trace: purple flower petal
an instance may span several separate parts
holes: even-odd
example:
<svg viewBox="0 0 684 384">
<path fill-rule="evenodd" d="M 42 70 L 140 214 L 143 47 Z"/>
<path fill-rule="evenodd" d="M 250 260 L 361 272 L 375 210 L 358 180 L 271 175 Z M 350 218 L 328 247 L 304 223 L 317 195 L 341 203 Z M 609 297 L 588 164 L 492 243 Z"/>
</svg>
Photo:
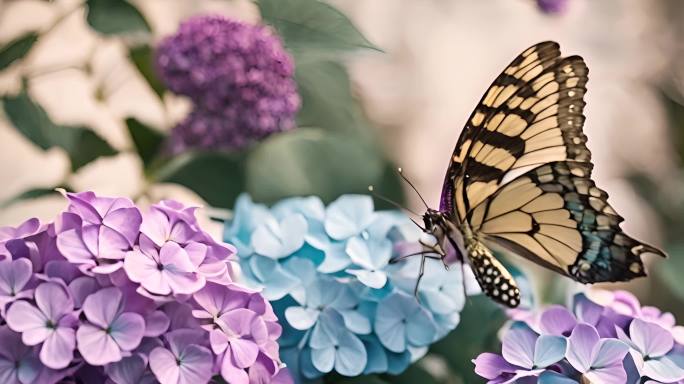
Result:
<svg viewBox="0 0 684 384">
<path fill-rule="evenodd" d="M 186 347 L 179 357 L 181 368 L 180 379 L 177 384 L 192 384 L 208 382 L 213 373 L 213 357 L 211 353 L 207 348 L 193 344 Z"/>
<path fill-rule="evenodd" d="M 0 262 L 0 291 L 6 295 L 13 296 L 24 288 L 24 287 L 28 282 L 31 277 L 32 269 L 32 263 L 27 259 L 21 258 L 16 260 L 8 260 Z"/>
<path fill-rule="evenodd" d="M 246 368 L 252 365 L 256 360 L 259 350 L 258 346 L 254 342 L 249 340 L 239 339 L 238 338 L 230 340 L 230 347 L 232 351 L 233 362 L 236 367 L 241 368 Z"/>
<path fill-rule="evenodd" d="M 533 362 L 535 344 L 539 335 L 524 325 L 514 325 L 505 335 L 502 342 L 502 354 L 505 359 L 512 364 L 528 369 L 532 369 L 534 365 L 534 360 Z"/>
<path fill-rule="evenodd" d="M 627 377 L 624 367 L 620 364 L 616 364 L 608 366 L 591 370 L 584 375 L 591 383 L 612 384 L 622 384 L 626 383 Z"/>
<path fill-rule="evenodd" d="M 598 351 L 596 357 L 592 364 L 592 368 L 598 368 L 620 364 L 629 350 L 629 346 L 620 340 L 610 339 L 600 339 Z"/>
<path fill-rule="evenodd" d="M 174 355 L 179 356 L 182 354 L 182 350 L 188 345 L 193 344 L 203 344 L 206 333 L 199 329 L 178 329 L 166 334 L 165 337 L 169 345 L 171 351 Z"/>
<path fill-rule="evenodd" d="M 534 366 L 537 368 L 544 368 L 561 360 L 565 356 L 567 348 L 566 340 L 563 336 L 541 335 L 536 341 L 534 352 Z"/>
<path fill-rule="evenodd" d="M 576 319 L 568 310 L 563 307 L 555 305 L 549 308 L 542 313 L 540 321 L 540 326 L 542 333 L 551 335 L 566 336 L 570 333 L 577 323 Z"/>
<path fill-rule="evenodd" d="M 110 335 L 116 342 L 121 349 L 125 351 L 131 351 L 139 345 L 145 330 L 145 322 L 142 316 L 136 313 L 127 312 L 120 315 L 110 324 Z"/>
<path fill-rule="evenodd" d="M 145 318 L 145 327 L 144 336 L 149 337 L 156 337 L 162 335 L 168 329 L 170 324 L 170 320 L 166 314 L 162 311 L 155 311 L 148 314 Z"/>
<path fill-rule="evenodd" d="M 226 380 L 230 380 L 232 384 L 250 384 L 248 375 L 245 371 L 234 366 L 232 362 L 232 353 L 230 349 L 228 349 L 225 354 L 222 361 L 221 366 L 221 376 Z"/>
<path fill-rule="evenodd" d="M 566 357 L 568 361 L 574 368 L 583 373 L 588 371 L 596 356 L 597 346 L 599 342 L 599 335 L 595 328 L 585 323 L 579 323 L 572 332 L 568 340 L 568 351 Z"/>
<path fill-rule="evenodd" d="M 59 327 L 53 331 L 43 344 L 40 353 L 40 359 L 43 364 L 52 369 L 61 369 L 67 367 L 73 358 L 73 352 L 76 342 L 75 332 L 72 328 Z"/>
<path fill-rule="evenodd" d="M 187 252 L 174 242 L 168 242 L 163 245 L 160 251 L 160 260 L 165 269 L 169 269 L 175 273 L 185 273 L 196 272 L 197 270 L 196 266 L 190 261 Z"/>
<path fill-rule="evenodd" d="M 495 379 L 505 373 L 514 373 L 519 368 L 509 363 L 501 355 L 486 352 L 480 354 L 473 362 L 475 365 L 475 373 L 484 378 L 490 380 Z"/>
<path fill-rule="evenodd" d="M 142 221 L 142 217 L 138 209 L 134 207 L 129 208 L 123 208 L 110 212 L 104 217 L 103 224 L 119 233 L 127 241 L 128 246 L 132 246 L 137 239 L 140 227 Z"/>
<path fill-rule="evenodd" d="M 168 350 L 162 347 L 158 347 L 151 351 L 149 358 L 149 364 L 152 371 L 161 384 L 176 384 L 180 382 L 180 367 L 175 356 Z"/>
<path fill-rule="evenodd" d="M 83 305 L 83 311 L 90 322 L 99 326 L 104 329 L 108 328 L 110 326 L 121 310 L 122 293 L 118 288 L 114 287 L 102 289 L 86 298 Z"/>
<path fill-rule="evenodd" d="M 644 321 L 640 319 L 634 319 L 630 325 L 629 330 L 629 337 L 642 354 L 649 357 L 657 357 L 662 356 L 672 349 L 674 342 L 672 334 L 660 326 L 656 324 Z"/>
<path fill-rule="evenodd" d="M 76 333 L 76 338 L 79 351 L 87 363 L 95 366 L 103 365 L 121 360 L 122 357 L 120 349 L 112 337 L 111 337 L 102 329 L 86 323 L 80 326 Z"/>
</svg>

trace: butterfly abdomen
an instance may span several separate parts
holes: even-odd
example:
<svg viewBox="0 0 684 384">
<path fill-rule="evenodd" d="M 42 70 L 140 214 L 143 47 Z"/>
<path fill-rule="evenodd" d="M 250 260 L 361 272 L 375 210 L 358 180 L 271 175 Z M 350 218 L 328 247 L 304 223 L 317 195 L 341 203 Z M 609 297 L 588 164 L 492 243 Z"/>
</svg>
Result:
<svg viewBox="0 0 684 384">
<path fill-rule="evenodd" d="M 518 306 L 520 302 L 520 291 L 515 281 L 511 275 L 501 263 L 494 257 L 492 253 L 486 246 L 476 239 L 468 239 L 466 246 L 469 263 L 480 286 L 485 294 L 498 303 L 513 308 Z"/>
</svg>

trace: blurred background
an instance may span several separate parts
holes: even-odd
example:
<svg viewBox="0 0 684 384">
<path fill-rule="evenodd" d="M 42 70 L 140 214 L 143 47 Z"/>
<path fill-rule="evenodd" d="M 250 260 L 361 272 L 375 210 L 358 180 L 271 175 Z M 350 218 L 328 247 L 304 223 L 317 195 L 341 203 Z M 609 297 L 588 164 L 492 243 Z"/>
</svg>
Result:
<svg viewBox="0 0 684 384">
<path fill-rule="evenodd" d="M 494 77 L 522 50 L 545 39 L 559 42 L 564 55 L 582 55 L 590 68 L 585 129 L 595 164 L 594 179 L 610 194 L 610 202 L 626 220 L 622 227 L 633 236 L 667 249 L 670 260 L 649 260 L 654 277 L 623 285 L 645 301 L 684 318 L 684 238 L 678 234 L 684 223 L 684 39 L 684 3 L 677 0 L 642 1 L 636 0 L 568 0 L 562 10 L 543 9 L 533 0 L 330 0 L 352 22 L 336 24 L 334 47 L 322 40 L 314 53 L 297 45 L 303 37 L 282 24 L 275 1 L 215 0 L 75 1 L 1 0 L 0 9 L 0 86 L 4 115 L 0 119 L 0 225 L 16 225 L 31 215 L 48 220 L 63 208 L 64 200 L 52 189 L 92 190 L 99 194 L 128 196 L 144 203 L 171 197 L 206 207 L 230 209 L 238 192 L 247 191 L 258 201 L 270 203 L 289 195 L 318 194 L 327 202 L 344 193 L 363 192 L 370 183 L 380 192 L 419 210 L 419 199 L 400 184 L 393 169 L 400 165 L 432 206 L 437 206 L 446 163 L 466 119 Z M 190 16 L 216 13 L 247 22 L 272 24 L 282 35 L 285 46 L 293 52 L 302 105 L 295 128 L 240 150 L 185 153 L 174 157 L 162 155 L 165 136 L 191 111 L 191 101 L 166 90 L 153 71 L 154 47 Z M 512 258 L 532 279 L 544 302 L 562 301 L 571 282 L 556 278 L 520 259 Z M 459 351 L 460 356 L 443 354 L 460 365 L 477 352 Z M 477 321 L 482 312 L 465 311 L 462 322 Z M 427 361 L 432 371 L 444 371 L 444 361 Z M 221 223 L 210 224 L 208 208 L 204 220 L 220 234 Z M 434 348 L 454 349 L 448 338 Z M 483 330 L 483 344 L 492 338 Z"/>
</svg>

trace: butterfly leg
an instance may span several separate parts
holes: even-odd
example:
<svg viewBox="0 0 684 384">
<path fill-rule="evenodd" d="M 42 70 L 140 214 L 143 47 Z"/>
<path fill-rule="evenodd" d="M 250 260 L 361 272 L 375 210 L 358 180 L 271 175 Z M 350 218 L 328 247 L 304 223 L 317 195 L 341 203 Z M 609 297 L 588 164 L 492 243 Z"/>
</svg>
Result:
<svg viewBox="0 0 684 384">
<path fill-rule="evenodd" d="M 390 259 L 389 263 L 392 264 L 402 261 L 410 257 L 421 255 L 424 257 L 429 259 L 442 260 L 443 258 L 435 252 L 433 251 L 420 251 L 422 252 L 417 252 L 404 255 L 398 256 L 394 258 Z"/>
<path fill-rule="evenodd" d="M 420 301 L 418 294 L 418 290 L 420 282 L 424 274 L 425 268 L 425 264 L 427 259 L 426 255 L 423 255 L 421 259 L 421 263 L 419 272 L 414 289 L 414 296 L 416 300 Z"/>
</svg>

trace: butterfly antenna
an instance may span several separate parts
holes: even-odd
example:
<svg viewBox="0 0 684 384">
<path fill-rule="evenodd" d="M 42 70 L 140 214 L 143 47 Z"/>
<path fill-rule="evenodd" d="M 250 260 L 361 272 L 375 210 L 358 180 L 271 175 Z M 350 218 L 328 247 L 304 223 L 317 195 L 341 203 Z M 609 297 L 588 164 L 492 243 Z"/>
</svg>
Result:
<svg viewBox="0 0 684 384">
<path fill-rule="evenodd" d="M 403 174 L 403 170 L 400 166 L 397 170 L 400 176 L 405 182 L 409 184 L 409 185 L 414 191 L 418 196 L 427 209 L 429 209 L 429 206 L 424 199 L 412 182 Z"/>
<path fill-rule="evenodd" d="M 379 194 L 374 191 L 374 187 L 373 185 L 369 185 L 368 187 L 368 191 L 375 197 L 384 201 L 400 209 L 406 210 L 412 214 L 418 216 L 422 216 L 420 215 L 414 211 L 408 208 L 403 206 L 395 201 L 390 199 L 389 198 Z M 418 225 L 412 218 L 411 220 Z"/>
</svg>

